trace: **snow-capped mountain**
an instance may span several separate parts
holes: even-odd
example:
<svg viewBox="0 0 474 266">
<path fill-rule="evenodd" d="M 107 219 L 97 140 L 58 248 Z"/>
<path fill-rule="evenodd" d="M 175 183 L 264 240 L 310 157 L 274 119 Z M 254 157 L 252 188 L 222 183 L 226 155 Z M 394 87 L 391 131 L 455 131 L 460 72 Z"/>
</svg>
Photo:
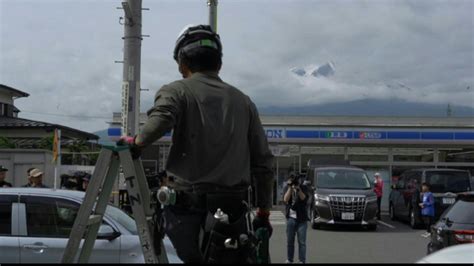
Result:
<svg viewBox="0 0 474 266">
<path fill-rule="evenodd" d="M 294 75 L 301 77 L 308 77 L 310 76 L 318 78 L 321 77 L 326 77 L 326 78 L 334 75 L 335 73 L 335 66 L 333 62 L 330 61 L 322 65 L 311 65 L 304 67 L 295 67 L 290 70 Z"/>
</svg>

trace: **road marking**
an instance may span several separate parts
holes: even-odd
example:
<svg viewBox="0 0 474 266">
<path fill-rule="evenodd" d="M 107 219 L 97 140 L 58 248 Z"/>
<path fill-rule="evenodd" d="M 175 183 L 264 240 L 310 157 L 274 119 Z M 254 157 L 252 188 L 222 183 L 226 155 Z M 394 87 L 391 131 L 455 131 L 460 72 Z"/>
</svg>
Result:
<svg viewBox="0 0 474 266">
<path fill-rule="evenodd" d="M 383 225 L 392 229 L 393 229 L 397 228 L 394 226 L 379 220 L 377 222 Z"/>
<path fill-rule="evenodd" d="M 286 225 L 286 218 L 282 211 L 270 211 L 270 223 L 273 225 Z M 255 212 L 254 210 L 254 214 L 255 216 Z"/>
<path fill-rule="evenodd" d="M 270 221 L 272 225 L 286 225 L 286 218 L 282 211 L 270 211 Z"/>
<path fill-rule="evenodd" d="M 270 220 L 271 224 L 276 225 L 286 225 L 286 218 L 282 211 L 270 211 Z"/>
</svg>

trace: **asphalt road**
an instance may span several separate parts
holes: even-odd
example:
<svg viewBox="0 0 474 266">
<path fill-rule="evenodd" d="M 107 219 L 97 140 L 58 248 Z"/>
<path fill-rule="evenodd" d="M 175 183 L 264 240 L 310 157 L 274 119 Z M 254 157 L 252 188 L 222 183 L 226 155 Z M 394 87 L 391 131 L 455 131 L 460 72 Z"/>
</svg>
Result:
<svg viewBox="0 0 474 266">
<path fill-rule="evenodd" d="M 307 238 L 307 263 L 412 263 L 417 261 L 426 255 L 426 249 L 429 239 L 421 236 L 424 230 L 413 230 L 407 224 L 396 221 L 392 221 L 385 214 L 376 231 L 371 232 L 357 227 L 332 227 L 315 230 L 308 225 Z M 274 230 L 270 245 L 270 251 L 272 263 L 283 263 L 287 260 L 286 253 L 286 230 L 285 219 L 281 210 L 272 211 L 271 220 Z M 294 262 L 298 262 L 298 253 L 296 241 L 295 242 L 295 255 Z"/>
</svg>

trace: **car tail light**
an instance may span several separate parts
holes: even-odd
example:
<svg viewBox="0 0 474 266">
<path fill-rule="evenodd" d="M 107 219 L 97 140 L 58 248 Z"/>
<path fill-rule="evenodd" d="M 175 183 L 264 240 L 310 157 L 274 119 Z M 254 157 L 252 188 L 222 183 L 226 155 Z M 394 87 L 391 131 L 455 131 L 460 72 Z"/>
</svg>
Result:
<svg viewBox="0 0 474 266">
<path fill-rule="evenodd" d="M 460 243 L 474 243 L 474 230 L 461 230 L 459 231 L 454 231 L 454 235 L 457 242 Z"/>
</svg>

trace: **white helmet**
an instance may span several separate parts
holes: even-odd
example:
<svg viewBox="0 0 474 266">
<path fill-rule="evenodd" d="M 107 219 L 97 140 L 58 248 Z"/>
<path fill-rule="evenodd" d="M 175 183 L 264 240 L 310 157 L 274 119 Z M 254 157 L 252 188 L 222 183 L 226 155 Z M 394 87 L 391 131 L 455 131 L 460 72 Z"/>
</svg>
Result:
<svg viewBox="0 0 474 266">
<path fill-rule="evenodd" d="M 218 50 L 218 51 L 222 57 L 222 46 L 219 35 L 213 31 L 209 25 L 197 25 L 189 24 L 181 31 L 177 39 L 173 55 L 174 59 L 178 62 L 179 54 L 181 53 L 185 53 L 190 50 L 197 48 L 203 47 Z"/>
</svg>

